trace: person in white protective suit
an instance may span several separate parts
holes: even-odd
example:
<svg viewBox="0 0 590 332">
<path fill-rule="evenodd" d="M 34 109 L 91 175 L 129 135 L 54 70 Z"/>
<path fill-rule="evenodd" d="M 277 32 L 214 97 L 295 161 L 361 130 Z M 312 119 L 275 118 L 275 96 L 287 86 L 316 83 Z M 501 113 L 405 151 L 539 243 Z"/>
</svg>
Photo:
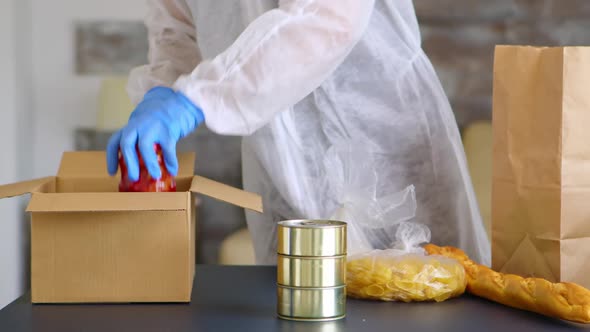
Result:
<svg viewBox="0 0 590 332">
<path fill-rule="evenodd" d="M 483 226 L 470 180 L 455 118 L 432 65 L 422 49 L 418 24 L 411 0 L 160 0 L 151 2 L 146 22 L 149 32 L 149 64 L 132 70 L 127 90 L 136 106 L 127 125 L 111 138 L 107 152 L 109 173 L 117 172 L 117 152 L 120 147 L 129 169 L 129 178 L 138 179 L 136 143 L 152 176 L 160 176 L 152 144 L 161 143 L 167 168 L 174 174 L 177 170 L 175 143 L 203 123 L 216 134 L 244 136 L 242 149 L 244 189 L 263 195 L 265 214 L 247 213 L 248 227 L 254 243 L 257 264 L 276 264 L 276 222 L 283 219 L 328 218 L 333 212 L 331 192 L 319 185 L 331 170 L 325 168 L 324 157 L 333 146 L 345 144 L 365 145 L 373 151 L 372 166 L 378 176 L 377 194 L 399 192 L 414 185 L 417 207 L 413 221 L 427 225 L 432 230 L 432 243 L 461 247 L 478 262 L 490 264 L 489 242 Z M 347 160 L 361 163 L 365 160 Z"/>
</svg>

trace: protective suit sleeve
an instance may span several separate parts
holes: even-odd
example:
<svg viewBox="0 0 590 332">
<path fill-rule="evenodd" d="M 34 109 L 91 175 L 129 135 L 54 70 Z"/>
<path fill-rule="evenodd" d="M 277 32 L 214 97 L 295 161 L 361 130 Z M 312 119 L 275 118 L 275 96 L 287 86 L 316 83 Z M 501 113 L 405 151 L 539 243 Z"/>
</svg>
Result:
<svg viewBox="0 0 590 332">
<path fill-rule="evenodd" d="M 318 87 L 343 61 L 361 37 L 367 25 L 374 6 L 374 0 L 284 0 L 279 2 L 278 8 L 267 12 L 255 19 L 229 48 L 211 60 L 202 61 L 190 74 L 181 76 L 173 85 L 203 110 L 207 126 L 214 132 L 227 135 L 249 135 L 272 120 L 273 116 L 295 104 Z"/>
<path fill-rule="evenodd" d="M 148 11 L 145 21 L 148 30 L 149 48 L 148 58 L 149 64 L 133 69 L 129 75 L 127 87 L 128 94 L 134 105 L 137 105 L 151 88 L 158 86 L 171 87 L 180 75 L 191 73 L 202 59 L 196 38 L 196 30 L 190 10 L 185 0 L 149 0 L 148 5 Z"/>
</svg>

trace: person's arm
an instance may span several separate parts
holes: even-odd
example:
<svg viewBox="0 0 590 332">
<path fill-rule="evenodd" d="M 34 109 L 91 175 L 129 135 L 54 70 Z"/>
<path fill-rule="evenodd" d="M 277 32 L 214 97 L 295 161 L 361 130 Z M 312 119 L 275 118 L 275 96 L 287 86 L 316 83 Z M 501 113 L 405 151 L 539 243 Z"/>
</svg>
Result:
<svg viewBox="0 0 590 332">
<path fill-rule="evenodd" d="M 193 103 L 202 109 L 207 126 L 217 133 L 229 135 L 249 135 L 267 123 L 279 112 L 295 104 L 319 86 L 343 61 L 363 34 L 373 10 L 374 0 L 281 0 L 277 9 L 266 12 L 251 23 L 236 41 L 226 51 L 209 61 L 203 61 L 190 74 L 182 75 L 174 85 L 175 89 L 187 96 Z"/>
<path fill-rule="evenodd" d="M 141 101 L 147 91 L 154 87 L 159 86 L 171 87 L 180 75 L 190 73 L 200 63 L 202 58 L 198 46 L 196 38 L 196 30 L 190 10 L 185 0 L 150 0 L 148 4 L 148 12 L 145 22 L 148 30 L 149 46 L 149 64 L 134 69 L 130 75 L 127 90 L 132 101 L 135 105 Z"/>
<path fill-rule="evenodd" d="M 168 171 L 175 176 L 177 170 L 176 143 L 205 121 L 211 130 L 225 135 L 249 135 L 270 121 L 278 113 L 295 104 L 319 86 L 343 61 L 363 34 L 373 10 L 374 0 L 284 0 L 279 2 L 279 8 L 265 13 L 255 20 L 226 51 L 209 61 L 201 62 L 195 37 L 194 24 L 189 24 L 189 10 L 184 1 L 162 0 L 152 3 L 152 15 L 148 21 L 150 29 L 150 64 L 137 70 L 131 75 L 129 84 L 134 103 L 142 100 L 132 114 L 127 125 L 110 138 L 107 148 L 108 173 L 115 174 L 117 169 L 117 154 L 120 147 L 127 166 L 129 178 L 135 181 L 139 176 L 139 165 L 136 150 L 137 145 L 151 176 L 157 179 L 161 175 L 156 155 L 153 149 L 154 144 L 160 143 Z M 174 75 L 181 75 L 173 85 L 174 90 L 167 87 Z M 191 72 L 182 76 L 183 71 Z"/>
<path fill-rule="evenodd" d="M 118 168 L 118 154 L 120 149 L 127 165 L 128 177 L 134 181 L 138 180 L 140 172 L 136 146 L 139 148 L 147 168 L 152 177 L 157 178 L 161 176 L 158 159 L 154 149 L 155 144 L 160 143 L 168 171 L 175 176 L 178 169 L 176 153 L 176 143 L 182 137 L 188 134 L 203 121 L 202 112 L 185 97 L 175 92 L 171 88 L 180 75 L 190 73 L 202 61 L 196 38 L 196 30 L 190 10 L 185 0 L 150 0 L 148 4 L 148 14 L 145 20 L 149 36 L 149 63 L 133 70 L 129 75 L 127 89 L 131 101 L 137 106 L 131 115 L 127 125 L 112 135 L 107 145 L 107 166 L 109 174 L 114 175 Z"/>
</svg>

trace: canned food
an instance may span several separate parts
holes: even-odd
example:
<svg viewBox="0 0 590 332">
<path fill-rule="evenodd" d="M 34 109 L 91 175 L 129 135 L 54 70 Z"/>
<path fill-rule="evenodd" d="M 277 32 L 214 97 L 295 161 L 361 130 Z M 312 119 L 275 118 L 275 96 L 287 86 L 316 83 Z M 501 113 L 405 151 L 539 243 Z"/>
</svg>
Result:
<svg viewBox="0 0 590 332">
<path fill-rule="evenodd" d="M 284 286 L 303 287 L 331 287 L 345 285 L 346 271 L 346 256 L 316 257 L 299 257 L 280 255 L 279 253 L 277 264 L 277 283 Z"/>
<path fill-rule="evenodd" d="M 320 220 L 291 220 L 278 222 L 278 254 L 293 256 L 337 256 L 346 255 L 346 223 L 340 221 Z"/>
<path fill-rule="evenodd" d="M 332 287 L 326 288 L 303 288 L 289 287 L 278 285 L 277 288 L 278 294 L 277 311 L 280 318 L 289 320 L 312 321 L 324 321 L 340 319 L 345 317 L 346 308 L 346 290 L 345 286 Z"/>
</svg>

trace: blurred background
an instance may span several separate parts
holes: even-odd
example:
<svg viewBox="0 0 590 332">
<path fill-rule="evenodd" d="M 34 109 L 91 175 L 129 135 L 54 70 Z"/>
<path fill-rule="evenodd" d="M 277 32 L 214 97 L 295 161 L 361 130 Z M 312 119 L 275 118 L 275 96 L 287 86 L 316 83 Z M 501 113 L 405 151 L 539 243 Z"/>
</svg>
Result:
<svg viewBox="0 0 590 332">
<path fill-rule="evenodd" d="M 125 77 L 130 69 L 147 61 L 147 36 L 142 21 L 146 7 L 144 0 L 52 0 L 1 0 L 0 5 L 0 139 L 1 145 L 0 184 L 55 174 L 63 151 L 103 149 L 110 134 L 125 123 L 132 107 L 124 91 Z M 430 57 L 450 99 L 461 130 L 473 123 L 491 121 L 491 109 L 493 49 L 495 44 L 560 45 L 588 45 L 590 41 L 590 0 L 414 0 L 421 27 L 424 49 Z M 23 212 L 27 201 L 27 197 L 0 200 L 0 308 L 21 294 L 28 287 L 28 218 Z M 218 137 L 201 127 L 197 132 L 180 142 L 179 150 L 197 152 L 197 173 L 236 187 L 241 187 L 240 138 Z M 203 198 L 199 203 L 197 257 L 199 263 L 215 264 L 218 260 L 219 247 L 224 238 L 245 226 L 242 210 Z"/>
</svg>

